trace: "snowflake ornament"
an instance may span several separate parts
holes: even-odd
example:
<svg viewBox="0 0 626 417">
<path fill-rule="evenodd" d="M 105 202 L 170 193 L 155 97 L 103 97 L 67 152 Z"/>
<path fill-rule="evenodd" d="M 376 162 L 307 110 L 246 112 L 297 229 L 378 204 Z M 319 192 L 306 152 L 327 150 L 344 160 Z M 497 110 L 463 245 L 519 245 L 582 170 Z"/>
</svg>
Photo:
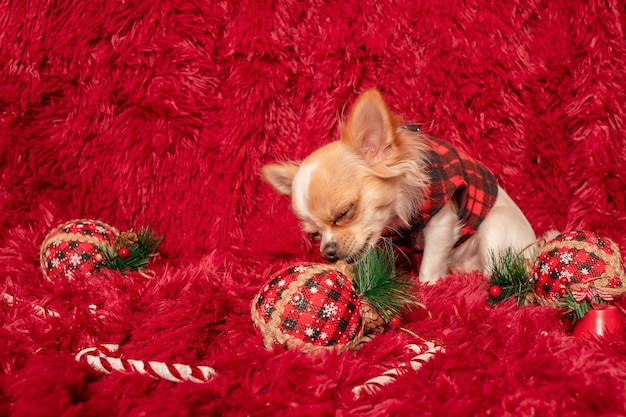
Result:
<svg viewBox="0 0 626 417">
<path fill-rule="evenodd" d="M 603 286 L 614 288 L 625 286 L 624 280 L 625 272 L 618 246 L 611 240 L 589 231 L 578 230 L 561 234 L 545 244 L 541 249 L 535 261 L 532 275 L 535 283 L 535 294 L 550 301 L 558 301 L 564 296 L 573 284 L 582 284 L 593 283 L 599 280 L 605 281 Z"/>
<path fill-rule="evenodd" d="M 45 277 L 50 281 L 62 279 L 72 280 L 91 275 L 104 267 L 118 270 L 125 274 L 127 270 L 137 271 L 141 274 L 148 277 L 145 266 L 150 258 L 156 255 L 156 249 L 162 237 L 155 237 L 149 228 L 144 228 L 137 233 L 130 231 L 120 233 L 117 229 L 105 223 L 95 220 L 75 219 L 62 224 L 51 231 L 45 238 L 40 249 L 40 266 Z"/>
<path fill-rule="evenodd" d="M 404 309 L 419 304 L 414 295 L 414 282 L 395 271 L 395 250 L 390 244 L 371 249 L 365 256 L 352 265 L 342 262 L 335 264 L 301 263 L 282 269 L 269 279 L 252 301 L 251 308 L 252 319 L 261 334 L 264 347 L 270 351 L 276 345 L 288 348 L 299 347 L 308 352 L 328 348 L 355 348 L 360 342 L 363 334 L 386 323 L 394 316 L 399 316 Z"/>
<path fill-rule="evenodd" d="M 284 269 L 277 273 L 256 297 L 252 305 L 253 320 L 264 336 L 264 346 L 270 349 L 275 343 L 290 346 L 300 345 L 306 348 L 352 345 L 357 342 L 362 328 L 361 312 L 358 294 L 352 285 L 345 285 L 349 280 L 343 280 L 343 289 L 337 284 L 337 280 L 345 276 L 343 272 L 330 265 L 319 264 L 312 268 L 302 265 Z"/>
</svg>

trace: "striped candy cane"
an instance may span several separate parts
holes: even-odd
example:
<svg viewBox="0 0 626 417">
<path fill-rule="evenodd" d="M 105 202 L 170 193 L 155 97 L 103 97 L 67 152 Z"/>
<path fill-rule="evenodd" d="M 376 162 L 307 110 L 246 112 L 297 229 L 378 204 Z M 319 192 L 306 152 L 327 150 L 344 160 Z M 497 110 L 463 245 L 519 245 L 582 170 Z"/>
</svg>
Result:
<svg viewBox="0 0 626 417">
<path fill-rule="evenodd" d="M 52 317 L 61 317 L 56 311 L 42 307 L 42 306 L 32 303 L 30 303 L 36 315 L 43 318 Z M 21 303 L 25 301 L 15 297 L 7 293 L 1 293 L 3 301 L 5 301 L 9 306 L 13 306 L 17 303 Z"/>
<path fill-rule="evenodd" d="M 50 309 L 34 303 L 30 303 L 33 309 L 34 314 L 40 317 L 44 318 L 53 317 L 58 318 L 62 316 L 54 310 Z M 25 301 L 19 298 L 13 296 L 7 293 L 1 293 L 2 300 L 10 306 L 15 306 L 13 305 L 24 303 Z M 92 304 L 88 306 L 89 308 L 89 312 L 95 316 L 100 319 L 106 318 L 107 314 L 101 310 L 98 310 L 98 306 Z"/>
<path fill-rule="evenodd" d="M 120 357 L 119 349 L 119 345 L 113 344 L 104 344 L 99 346 L 87 348 L 80 351 L 75 357 L 78 362 L 84 357 L 89 365 L 96 370 L 109 374 L 113 371 L 128 372 L 135 372 L 144 375 L 148 375 L 157 379 L 164 379 L 173 382 L 181 382 L 186 381 L 198 383 L 205 383 L 212 379 L 216 374 L 213 368 L 206 366 L 193 366 L 181 364 L 167 364 L 162 362 L 152 361 L 145 361 L 130 359 L 124 359 Z"/>
<path fill-rule="evenodd" d="M 356 400 L 364 393 L 371 394 L 378 392 L 382 386 L 389 384 L 395 381 L 398 376 L 408 371 L 409 368 L 416 370 L 420 368 L 434 356 L 438 351 L 445 351 L 442 346 L 432 341 L 426 341 L 419 344 L 408 344 L 405 349 L 417 354 L 407 363 L 400 363 L 398 367 L 387 370 L 380 375 L 370 379 L 363 384 L 355 387 L 351 390 Z"/>
</svg>

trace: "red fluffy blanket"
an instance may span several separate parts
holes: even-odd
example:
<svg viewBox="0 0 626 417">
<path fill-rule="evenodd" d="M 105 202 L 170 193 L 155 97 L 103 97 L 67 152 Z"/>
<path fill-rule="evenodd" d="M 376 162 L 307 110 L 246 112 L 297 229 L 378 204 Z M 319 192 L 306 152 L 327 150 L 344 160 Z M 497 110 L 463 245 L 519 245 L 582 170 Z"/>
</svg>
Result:
<svg viewBox="0 0 626 417">
<path fill-rule="evenodd" d="M 320 261 L 316 249 L 301 232 L 287 202 L 258 178 L 259 167 L 271 161 L 301 158 L 337 136 L 338 120 L 363 89 L 378 86 L 394 111 L 419 124 L 428 133 L 454 143 L 489 166 L 538 231 L 586 229 L 605 235 L 626 249 L 626 153 L 624 135 L 626 103 L 626 11 L 623 1 L 394 1 L 243 1 L 183 0 L 5 1 L 0 4 L 0 415 L 101 416 L 237 415 L 246 416 L 510 415 L 565 416 L 626 415 L 626 337 L 616 334 L 590 339 L 571 338 L 571 326 L 557 309 L 539 306 L 519 307 L 512 302 L 486 307 L 486 277 L 479 274 L 451 275 L 418 291 L 429 312 L 420 309 L 405 317 L 401 325 L 427 339 L 445 342 L 445 349 L 375 393 L 355 398 L 353 388 L 411 358 L 404 340 L 389 330 L 356 351 L 305 354 L 295 350 L 265 350 L 250 317 L 251 300 L 272 272 L 297 261 Z M 39 268 L 39 247 L 49 230 L 74 218 L 97 219 L 123 230 L 148 225 L 163 236 L 159 257 L 151 260 L 154 278 L 111 271 L 48 282 Z M 99 372 L 74 356 L 83 348 L 116 343 L 123 359 L 210 368 L 216 373 L 205 382 L 172 382 L 133 372 Z"/>
</svg>

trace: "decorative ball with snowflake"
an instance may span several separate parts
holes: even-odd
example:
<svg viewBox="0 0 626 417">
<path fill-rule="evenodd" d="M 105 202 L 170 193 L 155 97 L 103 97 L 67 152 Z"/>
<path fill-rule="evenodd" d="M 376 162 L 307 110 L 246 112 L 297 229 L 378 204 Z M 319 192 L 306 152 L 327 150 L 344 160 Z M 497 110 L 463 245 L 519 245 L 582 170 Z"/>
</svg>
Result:
<svg viewBox="0 0 626 417">
<path fill-rule="evenodd" d="M 254 322 L 264 336 L 263 341 L 266 348 L 270 348 L 274 343 L 283 344 L 289 347 L 300 345 L 310 348 L 314 347 L 349 346 L 358 342 L 363 330 L 359 297 L 351 281 L 345 273 L 330 265 L 301 263 L 282 270 L 269 280 L 254 300 L 252 312 Z"/>
<path fill-rule="evenodd" d="M 144 270 L 149 258 L 155 255 L 156 249 L 160 242 L 160 237 L 154 237 L 149 229 L 145 228 L 137 233 L 130 231 L 120 233 L 117 229 L 103 222 L 96 220 L 75 219 L 62 224 L 51 231 L 45 238 L 40 249 L 40 266 L 45 277 L 50 281 L 62 279 L 72 280 L 83 275 L 87 276 L 99 271 L 103 267 L 120 270 L 123 274 L 128 270 Z"/>
<path fill-rule="evenodd" d="M 610 239 L 589 231 L 577 230 L 560 234 L 543 246 L 537 256 L 533 268 L 532 277 L 534 282 L 536 295 L 551 301 L 558 301 L 573 287 L 580 289 L 595 288 L 615 289 L 623 287 L 626 283 L 626 274 L 618 245 Z"/>
<path fill-rule="evenodd" d="M 262 335 L 265 348 L 270 350 L 275 344 L 289 348 L 298 346 L 307 351 L 335 347 L 343 349 L 357 347 L 364 332 L 391 322 L 406 308 L 416 303 L 411 291 L 412 283 L 397 274 L 395 270 L 395 256 L 390 246 L 373 250 L 352 266 L 342 262 L 331 265 L 315 263 L 299 263 L 281 270 L 271 277 L 254 298 L 251 308 L 252 320 Z"/>
<path fill-rule="evenodd" d="M 100 249 L 106 245 L 112 245 L 119 234 L 118 230 L 108 224 L 94 220 L 72 220 L 58 226 L 47 235 L 42 244 L 40 254 L 41 267 L 45 277 L 51 281 L 57 280 L 62 278 L 73 279 L 80 274 L 89 275 L 97 271 L 105 265 L 105 257 Z"/>
</svg>

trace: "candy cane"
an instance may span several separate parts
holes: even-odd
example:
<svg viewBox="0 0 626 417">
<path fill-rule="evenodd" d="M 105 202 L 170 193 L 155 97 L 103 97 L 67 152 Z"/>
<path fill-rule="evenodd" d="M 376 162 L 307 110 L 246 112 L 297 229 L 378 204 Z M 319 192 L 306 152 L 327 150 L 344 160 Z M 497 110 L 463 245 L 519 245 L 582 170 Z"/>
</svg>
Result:
<svg viewBox="0 0 626 417">
<path fill-rule="evenodd" d="M 380 375 L 370 379 L 363 384 L 353 388 L 352 393 L 357 400 L 362 393 L 373 394 L 379 391 L 382 386 L 389 384 L 395 381 L 398 376 L 406 372 L 409 367 L 414 370 L 418 370 L 438 352 L 444 350 L 443 346 L 431 341 L 426 341 L 419 344 L 410 344 L 406 346 L 406 349 L 417 354 L 407 363 L 400 363 L 398 367 L 387 370 Z"/>
<path fill-rule="evenodd" d="M 56 317 L 56 318 L 60 317 L 59 313 L 53 310 L 40 306 L 41 305 L 30 303 L 36 315 L 43 318 L 50 317 Z M 2 298 L 9 306 L 13 306 L 17 303 L 23 303 L 24 300 L 15 297 L 10 294 L 6 293 L 2 293 Z"/>
<path fill-rule="evenodd" d="M 124 359 L 120 357 L 119 349 L 119 345 L 113 344 L 104 344 L 99 346 L 87 348 L 82 350 L 77 354 L 75 359 L 79 362 L 83 356 L 89 365 L 96 370 L 109 374 L 113 371 L 128 372 L 135 372 L 144 375 L 148 375 L 157 379 L 164 379 L 173 382 L 181 382 L 186 381 L 198 383 L 204 383 L 208 381 L 217 374 L 213 368 L 206 366 L 193 366 L 181 364 L 167 364 L 162 362 L 150 361 L 145 361 L 130 359 Z"/>
<path fill-rule="evenodd" d="M 30 303 L 35 315 L 42 318 L 53 317 L 58 318 L 62 316 L 56 311 L 42 306 L 34 303 Z M 5 302 L 10 306 L 14 306 L 18 303 L 24 303 L 24 300 L 13 296 L 7 293 L 1 293 L 2 299 Z M 88 306 L 89 310 L 88 311 L 98 318 L 103 320 L 107 316 L 106 312 L 101 310 L 99 311 L 97 306 L 93 304 Z"/>
</svg>

